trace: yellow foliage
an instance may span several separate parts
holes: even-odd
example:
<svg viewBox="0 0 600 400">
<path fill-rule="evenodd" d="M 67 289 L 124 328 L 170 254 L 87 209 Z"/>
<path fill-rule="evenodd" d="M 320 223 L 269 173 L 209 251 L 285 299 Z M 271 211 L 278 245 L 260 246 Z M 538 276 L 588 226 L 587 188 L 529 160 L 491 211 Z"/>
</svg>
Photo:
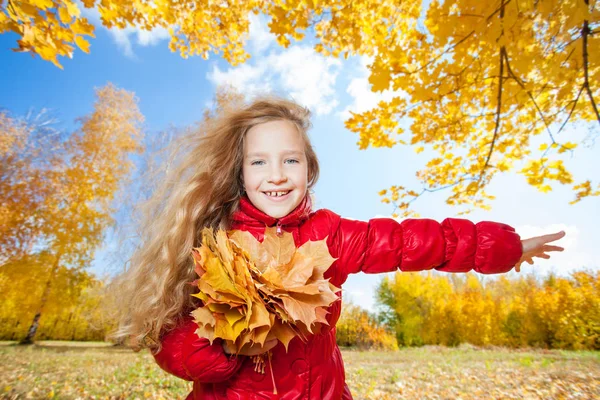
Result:
<svg viewBox="0 0 600 400">
<path fill-rule="evenodd" d="M 582 272 L 574 272 L 569 278 L 548 277 L 541 283 L 531 276 L 522 276 L 512 280 L 502 276 L 484 283 L 479 280 L 480 276 L 471 273 L 464 275 L 437 275 L 418 273 L 397 273 L 393 279 L 384 278 L 377 290 L 378 301 L 387 310 L 382 314 L 388 326 L 394 328 L 399 345 L 443 344 L 453 346 L 465 342 L 477 345 L 498 345 L 515 347 L 528 346 L 573 349 L 600 349 L 600 273 Z"/>
<path fill-rule="evenodd" d="M 365 310 L 347 301 L 342 307 L 342 311 L 339 319 L 336 325 L 336 340 L 338 345 L 372 349 L 389 350 L 398 350 L 398 345 L 396 339 L 393 334 L 389 332 L 380 324 Z"/>
<path fill-rule="evenodd" d="M 37 334 L 37 339 L 72 340 L 104 340 L 106 334 L 113 326 L 110 309 L 111 303 L 106 296 L 103 282 L 85 272 L 61 267 L 56 272 L 46 304 L 44 305 L 42 321 Z M 51 273 L 52 255 L 48 253 L 40 253 L 30 257 L 26 257 L 0 266 L 0 290 L 3 295 L 3 305 L 0 311 L 0 318 L 4 321 L 0 329 L 0 339 L 5 340 L 19 340 L 26 335 L 32 320 L 38 308 L 44 287 L 40 282 L 45 282 Z"/>
<path fill-rule="evenodd" d="M 369 80 L 375 92 L 391 89 L 405 94 L 362 113 L 353 113 L 344 126 L 359 135 L 358 148 L 389 147 L 402 143 L 400 120 L 410 119 L 411 143 L 418 150 L 431 143 L 443 159 L 437 166 L 429 164 L 419 174 L 423 186 L 430 189 L 460 185 L 460 179 L 479 181 L 478 189 L 472 193 L 454 192 L 448 199 L 448 204 L 487 208 L 490 198 L 484 190 L 496 173 L 512 170 L 514 162 L 524 159 L 531 154 L 529 138 L 546 132 L 557 155 L 573 149 L 576 143 L 558 143 L 555 139 L 566 123 L 580 121 L 600 124 L 598 106 L 600 63 L 597 34 L 600 15 L 598 3 L 578 0 L 512 1 L 507 2 L 462 0 L 452 2 L 411 0 L 401 1 L 341 0 L 334 2 L 303 1 L 233 0 L 226 3 L 167 0 L 123 2 L 116 0 L 83 0 L 84 8 L 97 7 L 106 28 L 135 26 L 145 29 L 166 28 L 171 34 L 170 49 L 184 56 L 200 55 L 206 59 L 210 53 L 220 54 L 234 66 L 250 58 L 243 46 L 249 34 L 249 15 L 262 13 L 270 18 L 269 29 L 283 48 L 304 38 L 307 30 L 314 29 L 316 51 L 326 56 L 362 55 L 372 57 Z M 59 66 L 57 56 L 72 56 L 75 46 L 86 52 L 90 50 L 85 36 L 93 36 L 93 27 L 80 13 L 78 6 L 70 0 L 32 0 L 27 2 L 10 0 L 0 11 L 0 32 L 12 31 L 19 36 L 17 51 L 30 51 Z M 558 175 L 547 168 L 540 168 L 533 177 L 523 170 L 529 183 L 547 192 L 551 183 L 572 184 L 569 171 L 563 167 Z M 463 152 L 469 156 L 459 162 L 444 155 Z M 596 191 L 578 191 L 577 201 L 586 196 L 598 195 Z M 539 149 L 545 158 L 549 151 L 544 145 Z"/>
<path fill-rule="evenodd" d="M 89 265 L 95 251 L 104 238 L 103 234 L 113 221 L 113 201 L 117 192 L 126 180 L 133 166 L 129 156 L 142 150 L 141 141 L 143 135 L 141 129 L 142 116 L 139 112 L 134 95 L 109 85 L 97 90 L 97 100 L 92 113 L 79 119 L 81 127 L 64 140 L 52 132 L 45 132 L 41 127 L 19 122 L 0 114 L 0 124 L 16 134 L 13 140 L 0 135 L 0 146 L 2 165 L 0 172 L 0 193 L 3 197 L 0 212 L 0 267 L 30 257 L 35 257 L 42 251 L 50 259 L 51 271 L 39 281 L 38 288 L 42 288 L 42 292 L 34 298 L 38 313 L 43 311 L 53 283 L 61 269 L 67 266 L 75 271 Z"/>
</svg>

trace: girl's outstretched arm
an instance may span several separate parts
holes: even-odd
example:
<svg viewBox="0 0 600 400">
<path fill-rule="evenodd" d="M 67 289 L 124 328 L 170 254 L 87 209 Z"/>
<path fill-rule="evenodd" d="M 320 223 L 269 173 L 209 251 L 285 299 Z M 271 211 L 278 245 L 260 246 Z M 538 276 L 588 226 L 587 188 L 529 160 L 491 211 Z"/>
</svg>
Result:
<svg viewBox="0 0 600 400">
<path fill-rule="evenodd" d="M 397 269 L 404 271 L 416 271 L 432 269 L 448 272 L 467 272 L 472 270 L 485 274 L 505 273 L 511 270 L 521 259 L 524 254 L 520 237 L 511 226 L 502 223 L 486 221 L 475 223 L 465 219 L 455 218 L 447 218 L 440 223 L 430 219 L 407 219 L 401 222 L 388 218 L 377 218 L 366 221 L 361 221 L 342 218 L 329 210 L 321 210 L 331 226 L 328 243 L 332 256 L 339 258 L 337 265 L 338 282 L 344 282 L 348 274 L 360 272 L 371 273 L 391 272 Z"/>
<path fill-rule="evenodd" d="M 161 351 L 153 357 L 161 368 L 169 373 L 186 380 L 207 383 L 215 383 L 227 380 L 242 366 L 244 356 L 232 356 L 225 354 L 222 346 L 221 339 L 215 339 L 211 345 L 208 339 L 199 338 L 196 333 L 197 325 L 193 319 L 186 319 L 183 323 L 165 334 L 161 339 L 162 347 Z"/>
</svg>

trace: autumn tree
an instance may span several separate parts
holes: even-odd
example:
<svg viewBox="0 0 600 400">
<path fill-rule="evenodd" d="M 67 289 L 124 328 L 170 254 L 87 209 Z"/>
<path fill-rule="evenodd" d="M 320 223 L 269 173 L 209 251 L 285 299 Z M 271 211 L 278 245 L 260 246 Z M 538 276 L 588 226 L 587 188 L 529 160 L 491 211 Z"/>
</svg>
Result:
<svg viewBox="0 0 600 400">
<path fill-rule="evenodd" d="M 440 305 L 444 303 L 452 293 L 452 287 L 449 281 L 444 276 L 426 275 L 410 272 L 394 274 L 392 280 L 385 276 L 376 289 L 376 296 L 377 302 L 381 309 L 379 320 L 394 330 L 399 345 L 404 346 L 422 345 L 429 342 L 432 332 L 440 332 L 444 326 L 431 326 L 429 316 L 439 311 Z"/>
<path fill-rule="evenodd" d="M 0 200 L 0 265 L 12 260 L 21 258 L 30 253 L 41 235 L 43 218 L 32 218 L 32 215 L 38 215 L 48 211 L 48 201 L 55 193 L 51 186 L 43 183 L 50 181 L 52 170 L 61 164 L 60 150 L 62 138 L 60 132 L 53 128 L 53 120 L 44 109 L 34 116 L 30 115 L 24 118 L 13 117 L 7 110 L 0 112 Z"/>
<path fill-rule="evenodd" d="M 454 346 L 465 342 L 480 346 L 495 345 L 514 347 L 530 346 L 548 348 L 581 349 L 598 349 L 600 345 L 600 272 L 576 271 L 568 277 L 550 276 L 541 280 L 529 275 L 509 279 L 505 276 L 500 276 L 495 279 L 485 279 L 473 273 L 448 275 L 429 271 L 417 273 L 397 273 L 391 278 L 383 278 L 377 289 L 377 303 L 380 310 L 379 319 L 395 331 L 399 345 L 407 346 L 426 344 L 438 344 Z"/>
<path fill-rule="evenodd" d="M 184 56 L 220 54 L 233 65 L 245 62 L 249 57 L 243 46 L 248 35 L 250 13 L 261 13 L 270 18 L 269 27 L 279 44 L 286 47 L 294 40 L 303 40 L 308 33 L 315 38 L 314 50 L 328 57 L 362 55 L 372 57 L 369 80 L 373 91 L 393 90 L 396 96 L 369 111 L 354 114 L 345 123 L 346 127 L 359 135 L 359 148 L 413 145 L 418 153 L 427 148 L 435 154 L 417 175 L 423 187 L 412 189 L 397 185 L 381 191 L 382 201 L 391 203 L 406 216 L 411 202 L 426 192 L 449 189 L 448 204 L 465 206 L 465 213 L 476 207 L 488 208 L 492 198 L 484 189 L 499 172 L 515 171 L 523 175 L 529 183 L 545 193 L 557 184 L 570 185 L 575 192 L 575 202 L 587 196 L 600 195 L 589 176 L 576 181 L 565 165 L 563 157 L 571 153 L 580 143 L 564 136 L 565 128 L 581 123 L 592 129 L 591 136 L 596 137 L 600 123 L 598 104 L 600 12 L 598 2 L 586 0 L 513 0 L 405 1 L 341 0 L 333 2 L 264 0 L 217 2 L 126 2 L 85 0 L 83 6 L 98 9 L 104 26 L 122 28 L 133 26 L 148 30 L 160 27 L 168 29 L 171 34 L 170 49 Z M 84 36 L 93 36 L 94 27 L 83 17 L 77 5 L 69 0 L 9 1 L 0 5 L 0 32 L 13 31 L 19 36 L 17 51 L 33 52 L 58 65 L 57 56 L 72 56 L 75 44 L 86 53 L 90 47 Z M 532 138 L 540 135 L 541 146 L 532 148 Z M 410 137 L 404 133 L 403 125 L 410 126 Z"/>
<path fill-rule="evenodd" d="M 336 341 L 339 346 L 350 346 L 364 349 L 387 350 L 398 350 L 398 344 L 395 335 L 389 331 L 389 328 L 380 323 L 374 315 L 349 301 L 345 301 L 342 307 L 340 317 L 336 324 Z"/>
<path fill-rule="evenodd" d="M 21 342 L 30 343 L 35 335 L 41 314 L 48 299 L 51 285 L 61 267 L 81 269 L 89 265 L 97 248 L 102 243 L 105 230 L 113 223 L 114 195 L 131 171 L 132 163 L 128 156 L 142 150 L 140 143 L 142 136 L 141 125 L 143 118 L 138 109 L 134 95 L 109 84 L 96 92 L 97 99 L 92 113 L 78 120 L 82 127 L 60 140 L 53 140 L 55 147 L 38 153 L 48 155 L 47 159 L 38 157 L 38 162 L 31 164 L 27 155 L 20 157 L 26 147 L 24 143 L 31 139 L 36 131 L 5 117 L 0 122 L 14 131 L 22 132 L 13 142 L 3 139 L 8 150 L 4 150 L 5 161 L 0 179 L 0 192 L 3 204 L 8 204 L 8 210 L 2 214 L 4 224 L 1 253 L 13 256 L 3 263 L 45 252 L 44 261 L 51 267 L 42 284 L 44 288 L 28 334 Z"/>
<path fill-rule="evenodd" d="M 5 340 L 17 340 L 26 336 L 31 323 L 31 318 L 38 310 L 45 286 L 39 282 L 46 282 L 52 272 L 54 275 L 44 308 L 44 322 L 36 332 L 36 338 L 60 340 L 102 340 L 103 329 L 105 324 L 98 320 L 97 314 L 103 299 L 95 293 L 101 290 L 102 283 L 86 271 L 69 267 L 63 264 L 55 271 L 52 271 L 54 255 L 47 251 L 41 251 L 7 263 L 1 266 L 0 279 L 0 293 L 2 293 L 2 307 L 0 311 L 0 339 Z"/>
</svg>

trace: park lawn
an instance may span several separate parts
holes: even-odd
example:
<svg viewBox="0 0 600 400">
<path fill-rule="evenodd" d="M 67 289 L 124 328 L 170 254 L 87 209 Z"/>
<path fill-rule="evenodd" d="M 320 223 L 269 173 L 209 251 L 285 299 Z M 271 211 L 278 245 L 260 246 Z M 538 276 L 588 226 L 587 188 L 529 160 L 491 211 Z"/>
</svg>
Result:
<svg viewBox="0 0 600 400">
<path fill-rule="evenodd" d="M 512 350 L 501 348 L 481 348 L 465 345 L 457 348 L 434 346 L 402 349 L 396 352 L 376 352 L 341 349 L 346 367 L 347 382 L 355 399 L 578 399 L 600 399 L 600 352 L 545 350 Z M 157 367 L 148 351 L 136 353 L 124 348 L 115 348 L 100 342 L 55 342 L 45 341 L 32 346 L 17 346 L 9 342 L 0 342 L 0 399 L 35 399 L 48 398 L 71 399 L 184 399 L 191 389 L 191 384 L 168 374 Z"/>
</svg>

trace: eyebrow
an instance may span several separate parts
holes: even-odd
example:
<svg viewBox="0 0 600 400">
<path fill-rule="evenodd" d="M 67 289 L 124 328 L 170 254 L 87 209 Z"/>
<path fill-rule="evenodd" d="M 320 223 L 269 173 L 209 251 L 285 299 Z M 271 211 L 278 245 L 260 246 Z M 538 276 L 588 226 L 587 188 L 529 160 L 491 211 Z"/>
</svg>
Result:
<svg viewBox="0 0 600 400">
<path fill-rule="evenodd" d="M 281 153 L 284 155 L 303 155 L 304 153 L 303 151 L 293 150 L 286 150 Z M 255 152 L 247 154 L 247 157 L 264 157 L 268 154 L 261 152 Z"/>
</svg>

